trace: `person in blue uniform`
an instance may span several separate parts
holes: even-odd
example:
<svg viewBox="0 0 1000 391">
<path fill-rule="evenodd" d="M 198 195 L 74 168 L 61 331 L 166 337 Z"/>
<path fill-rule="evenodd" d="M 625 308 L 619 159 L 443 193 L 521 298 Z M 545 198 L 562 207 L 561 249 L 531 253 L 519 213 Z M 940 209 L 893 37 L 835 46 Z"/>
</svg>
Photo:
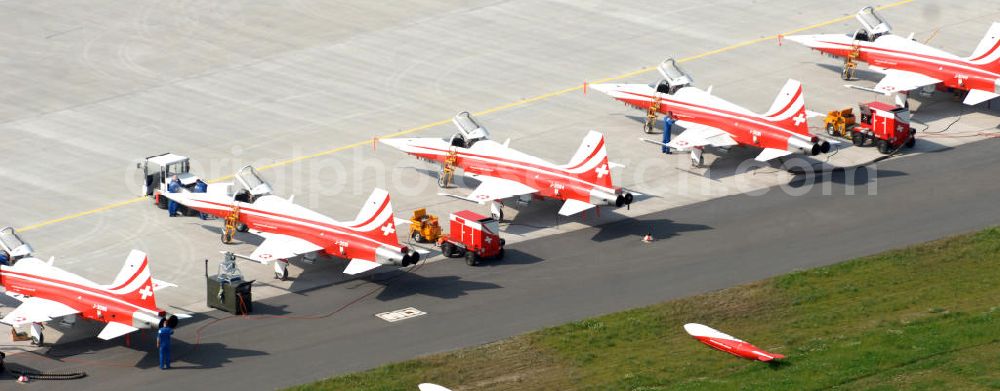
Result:
<svg viewBox="0 0 1000 391">
<path fill-rule="evenodd" d="M 663 120 L 664 124 L 662 145 L 661 152 L 665 154 L 671 154 L 670 149 L 667 145 L 670 141 L 671 137 L 671 133 L 672 127 L 675 122 L 672 111 L 667 113 Z"/>
<path fill-rule="evenodd" d="M 199 179 L 196 182 L 192 191 L 194 193 L 203 193 L 207 192 L 207 187 L 208 187 L 207 183 Z M 201 220 L 206 220 L 208 216 L 206 213 L 200 212 L 199 216 Z"/>
<path fill-rule="evenodd" d="M 181 187 L 181 183 L 175 174 L 174 176 L 173 174 L 166 190 L 170 193 L 176 193 L 180 192 Z M 168 201 L 168 213 L 170 217 L 176 216 L 178 211 L 179 204 L 172 199 Z"/>
<path fill-rule="evenodd" d="M 171 337 L 173 333 L 173 327 L 171 327 L 169 320 L 165 325 L 158 330 L 157 337 L 157 347 L 159 351 L 159 357 L 160 369 L 170 369 L 170 357 Z"/>
</svg>

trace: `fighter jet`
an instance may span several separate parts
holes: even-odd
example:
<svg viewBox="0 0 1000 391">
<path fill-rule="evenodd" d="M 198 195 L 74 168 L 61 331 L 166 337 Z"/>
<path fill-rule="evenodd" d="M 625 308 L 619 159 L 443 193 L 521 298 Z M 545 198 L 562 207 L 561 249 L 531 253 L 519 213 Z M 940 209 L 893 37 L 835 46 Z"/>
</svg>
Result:
<svg viewBox="0 0 1000 391">
<path fill-rule="evenodd" d="M 911 34 L 909 38 L 894 35 L 888 22 L 871 7 L 865 7 L 855 15 L 863 27 L 852 35 L 844 34 L 800 35 L 784 37 L 831 56 L 845 59 L 842 77 L 845 81 L 853 78 L 856 62 L 869 63 L 869 69 L 885 75 L 873 88 L 850 86 L 887 95 L 919 89 L 928 96 L 937 87 L 968 91 L 963 103 L 967 105 L 974 105 L 1000 96 L 1000 23 L 994 22 L 971 55 L 964 58 L 913 40 Z"/>
<path fill-rule="evenodd" d="M 557 165 L 509 147 L 509 140 L 502 144 L 489 139 L 489 132 L 466 112 L 457 115 L 453 121 L 460 131 L 448 139 L 434 138 L 403 138 L 381 139 L 383 143 L 420 159 L 442 164 L 442 171 L 439 177 L 439 186 L 446 188 L 450 174 L 457 168 L 464 170 L 464 175 L 479 180 L 480 184 L 469 196 L 460 198 L 482 204 L 492 201 L 491 210 L 493 217 L 499 220 L 503 220 L 502 199 L 516 197 L 519 203 L 527 203 L 533 198 L 553 198 L 564 202 L 558 213 L 566 217 L 602 205 L 627 206 L 633 201 L 634 194 L 613 185 L 610 170 L 613 165 L 608 162 L 604 135 L 593 130 L 588 133 L 577 151 L 567 164 Z"/>
<path fill-rule="evenodd" d="M 631 106 L 644 110 L 653 119 L 657 113 L 669 115 L 686 130 L 666 144 L 651 140 L 642 139 L 651 143 L 664 145 L 679 151 L 691 151 L 692 166 L 700 167 L 704 165 L 703 147 L 710 146 L 726 149 L 738 145 L 749 146 L 764 149 L 755 159 L 759 161 L 767 161 L 795 153 L 813 156 L 830 151 L 830 143 L 808 132 L 807 113 L 801 84 L 794 80 L 788 80 L 766 114 L 761 115 L 713 95 L 711 86 L 706 91 L 693 86 L 693 79 L 677 65 L 675 60 L 667 59 L 657 67 L 664 79 L 652 84 L 596 84 L 591 87 Z"/>
<path fill-rule="evenodd" d="M 381 189 L 375 189 L 362 207 L 356 218 L 349 222 L 340 222 L 294 203 L 292 198 L 285 198 L 272 194 L 270 185 L 262 179 L 252 166 L 244 166 L 233 176 L 242 188 L 239 192 L 229 192 L 230 184 L 210 185 L 206 193 L 163 193 L 169 198 L 187 207 L 222 218 L 227 228 L 223 230 L 223 242 L 229 242 L 234 228 L 242 232 L 250 231 L 266 239 L 250 255 L 243 258 L 265 264 L 274 262 L 275 278 L 286 279 L 288 259 L 301 255 L 309 257 L 320 252 L 351 261 L 343 272 L 349 274 L 363 273 L 382 265 L 410 266 L 419 262 L 419 253 L 399 243 L 396 231 L 396 224 L 388 192 Z"/>
<path fill-rule="evenodd" d="M 713 348 L 742 358 L 767 362 L 778 359 L 782 359 L 786 357 L 780 354 L 767 352 L 753 345 L 707 326 L 695 323 L 684 324 L 684 328 L 687 333 L 699 341 Z"/>
<path fill-rule="evenodd" d="M 40 324 L 61 318 L 64 323 L 73 324 L 77 316 L 106 323 L 97 338 L 108 340 L 142 329 L 156 329 L 167 313 L 156 306 L 155 292 L 162 288 L 175 285 L 152 279 L 148 257 L 142 251 L 132 250 L 112 284 L 102 285 L 53 266 L 53 260 L 45 261 L 32 257 L 30 246 L 23 242 L 11 227 L 0 230 L 0 246 L 8 259 L 7 264 L 0 264 L 0 282 L 6 294 L 22 302 L 19 306 L 2 318 L 1 322 L 15 327 L 31 325 L 29 332 L 33 343 L 40 346 L 45 342 Z M 175 314 L 180 318 L 188 318 L 187 314 Z"/>
</svg>

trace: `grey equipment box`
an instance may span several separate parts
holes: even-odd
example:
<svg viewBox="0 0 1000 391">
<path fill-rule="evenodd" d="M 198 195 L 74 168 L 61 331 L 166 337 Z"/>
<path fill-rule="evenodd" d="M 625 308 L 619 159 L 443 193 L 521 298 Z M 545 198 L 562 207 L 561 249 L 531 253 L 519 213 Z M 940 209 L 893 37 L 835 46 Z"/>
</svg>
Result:
<svg viewBox="0 0 1000 391">
<path fill-rule="evenodd" d="M 208 276 L 208 259 L 205 260 L 205 266 L 207 305 L 236 315 L 242 315 L 252 312 L 252 299 L 251 288 L 253 281 L 245 281 L 241 272 L 236 265 L 236 255 L 226 251 L 223 261 L 219 263 L 218 275 Z"/>
<path fill-rule="evenodd" d="M 207 295 L 207 306 L 238 315 L 248 314 L 252 312 L 252 294 L 251 289 L 253 281 L 222 281 L 215 275 L 206 277 Z"/>
</svg>

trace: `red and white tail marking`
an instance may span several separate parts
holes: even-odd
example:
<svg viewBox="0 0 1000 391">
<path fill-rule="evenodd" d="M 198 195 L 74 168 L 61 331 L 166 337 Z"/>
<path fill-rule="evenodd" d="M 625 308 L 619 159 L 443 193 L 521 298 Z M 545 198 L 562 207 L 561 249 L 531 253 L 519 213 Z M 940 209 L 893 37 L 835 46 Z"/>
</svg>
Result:
<svg viewBox="0 0 1000 391">
<path fill-rule="evenodd" d="M 793 132 L 809 136 L 805 103 L 802 86 L 798 80 L 789 79 L 779 93 L 768 112 L 763 116 L 767 119 Z"/>
<path fill-rule="evenodd" d="M 132 250 L 119 273 L 112 283 L 103 287 L 107 292 L 135 305 L 156 312 L 157 310 L 153 280 L 151 275 L 148 258 L 144 252 L 137 250 Z"/>
<path fill-rule="evenodd" d="M 986 66 L 991 72 L 1000 72 L 1000 23 L 994 22 L 971 55 L 967 59 L 970 63 Z"/>
<path fill-rule="evenodd" d="M 376 188 L 365 202 L 354 221 L 348 224 L 348 227 L 364 235 L 369 238 L 382 243 L 393 246 L 398 247 L 399 243 L 396 233 L 395 222 L 389 194 L 386 190 Z"/>
<path fill-rule="evenodd" d="M 611 173 L 606 150 L 605 138 L 603 134 L 592 130 L 586 135 L 577 151 L 572 158 L 569 163 L 561 167 L 568 173 L 573 174 L 579 178 L 591 183 L 608 188 L 612 187 L 612 182 Z"/>
</svg>

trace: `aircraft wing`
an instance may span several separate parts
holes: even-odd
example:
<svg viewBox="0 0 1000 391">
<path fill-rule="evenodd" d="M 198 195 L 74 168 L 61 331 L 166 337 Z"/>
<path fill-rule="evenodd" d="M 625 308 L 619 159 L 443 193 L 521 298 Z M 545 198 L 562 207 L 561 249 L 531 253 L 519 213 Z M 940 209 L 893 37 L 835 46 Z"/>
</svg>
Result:
<svg viewBox="0 0 1000 391">
<path fill-rule="evenodd" d="M 790 155 L 792 152 L 786 150 L 771 148 L 764 148 L 761 152 L 755 159 L 756 161 L 766 162 L 773 159 Z"/>
<path fill-rule="evenodd" d="M 266 264 L 279 259 L 287 259 L 304 254 L 322 250 L 323 248 L 308 241 L 287 235 L 261 232 L 256 233 L 266 239 L 249 256 L 252 260 Z"/>
<path fill-rule="evenodd" d="M 0 322 L 14 326 L 19 326 L 32 323 L 49 321 L 53 319 L 78 313 L 78 311 L 64 304 L 51 300 L 35 297 L 31 297 L 26 299 L 13 311 L 7 314 Z"/>
<path fill-rule="evenodd" d="M 875 91 L 886 95 L 902 91 L 908 91 L 930 85 L 936 84 L 942 81 L 937 79 L 918 73 L 893 69 L 889 69 L 876 67 L 869 68 L 886 75 L 874 88 Z"/>
<path fill-rule="evenodd" d="M 108 340 L 133 332 L 138 330 L 138 328 L 118 322 L 110 321 L 106 325 L 99 334 L 98 337 L 103 340 Z"/>
<path fill-rule="evenodd" d="M 595 205 L 588 202 L 581 201 L 574 199 L 567 199 L 562 206 L 558 212 L 561 215 L 566 216 L 570 216 L 595 207 Z"/>
<path fill-rule="evenodd" d="M 964 104 L 969 105 L 975 105 L 979 103 L 999 97 L 1000 95 L 992 92 L 982 90 L 974 89 L 970 89 L 963 102 Z"/>
<path fill-rule="evenodd" d="M 688 150 L 695 147 L 700 147 L 708 145 L 718 147 L 733 146 L 738 144 L 730 134 L 718 128 L 685 121 L 678 121 L 678 124 L 686 128 L 680 135 L 670 141 L 666 146 L 679 150 Z"/>
<path fill-rule="evenodd" d="M 469 175 L 482 182 L 466 199 L 482 204 L 494 200 L 535 193 L 539 191 L 531 187 L 515 181 L 494 177 L 482 175 Z"/>
</svg>

